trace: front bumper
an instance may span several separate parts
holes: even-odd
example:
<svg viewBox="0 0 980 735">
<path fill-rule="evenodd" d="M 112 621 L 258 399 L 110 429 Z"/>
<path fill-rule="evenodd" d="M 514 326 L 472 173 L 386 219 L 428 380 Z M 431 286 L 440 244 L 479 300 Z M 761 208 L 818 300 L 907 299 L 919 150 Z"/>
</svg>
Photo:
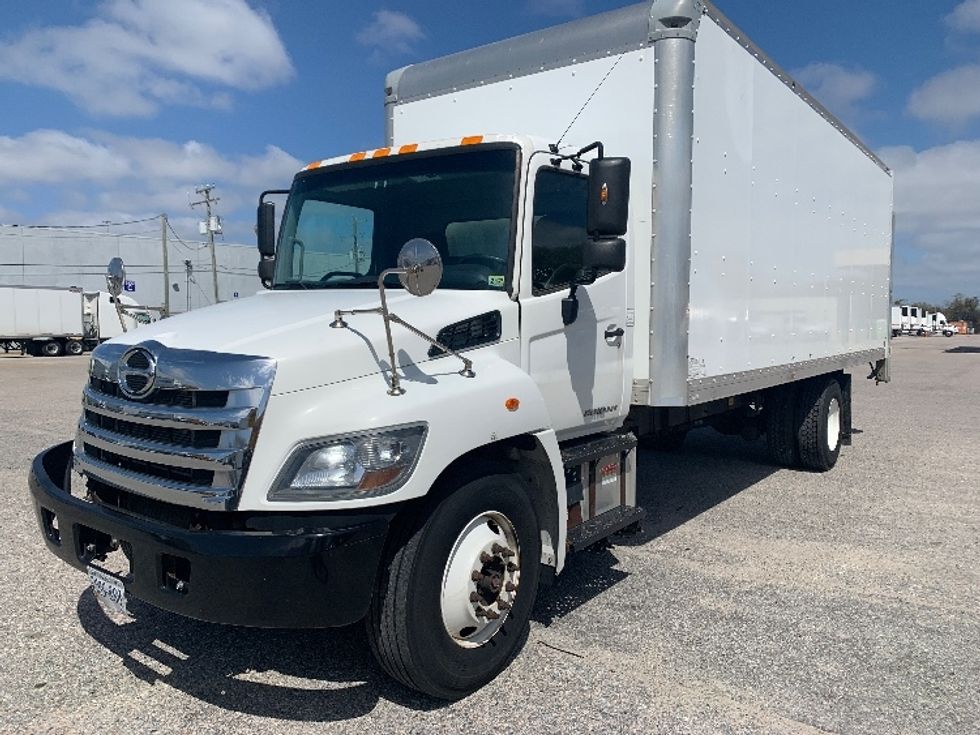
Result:
<svg viewBox="0 0 980 735">
<path fill-rule="evenodd" d="M 30 490 L 40 528 L 48 548 L 67 563 L 82 570 L 119 545 L 130 560 L 130 572 L 122 577 L 128 596 L 184 616 L 213 622 L 260 627 L 311 628 L 343 626 L 363 618 L 369 606 L 388 528 L 397 508 L 373 508 L 370 514 L 343 511 L 332 513 L 275 512 L 257 513 L 230 512 L 212 515 L 222 530 L 198 530 L 200 525 L 170 524 L 80 498 L 67 489 L 73 443 L 67 442 L 44 451 L 34 459 L 29 477 Z"/>
</svg>

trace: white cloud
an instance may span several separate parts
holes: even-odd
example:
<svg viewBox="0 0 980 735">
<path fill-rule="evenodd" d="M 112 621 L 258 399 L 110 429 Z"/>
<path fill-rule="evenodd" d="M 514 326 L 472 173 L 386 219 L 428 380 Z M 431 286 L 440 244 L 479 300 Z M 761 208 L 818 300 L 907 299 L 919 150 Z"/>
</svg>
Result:
<svg viewBox="0 0 980 735">
<path fill-rule="evenodd" d="M 406 13 L 382 9 L 373 13 L 371 22 L 356 35 L 356 40 L 361 44 L 382 53 L 410 53 L 413 49 L 415 43 L 424 39 L 427 35 L 418 23 Z"/>
<path fill-rule="evenodd" d="M 192 224 L 198 217 L 189 210 L 195 187 L 206 181 L 216 183 L 221 201 L 217 208 L 228 224 L 227 232 L 249 232 L 257 198 L 262 189 L 286 187 L 304 163 L 272 144 L 257 154 L 228 155 L 197 141 L 176 142 L 155 138 L 120 137 L 95 130 L 83 136 L 56 130 L 37 130 L 18 137 L 0 137 L 0 183 L 6 191 L 34 191 L 33 202 L 44 201 L 49 207 L 31 219 L 50 224 L 84 224 L 135 219 L 166 212 L 177 222 L 185 215 Z M 2 221 L 24 221 L 14 212 L 0 209 Z M 184 231 L 186 236 L 193 236 L 193 229 Z"/>
<path fill-rule="evenodd" d="M 858 68 L 847 68 L 837 64 L 816 62 L 794 72 L 793 76 L 801 82 L 807 90 L 835 115 L 851 122 L 860 116 L 859 104 L 871 96 L 877 85 L 877 78 L 872 72 Z"/>
<path fill-rule="evenodd" d="M 955 32 L 964 33 L 980 33 L 980 0 L 966 0 L 955 7 L 953 11 L 945 17 L 944 21 L 949 29 Z"/>
<path fill-rule="evenodd" d="M 270 18 L 239 0 L 108 0 L 100 5 L 96 17 L 79 26 L 50 26 L 31 29 L 13 41 L 0 43 L 0 78 L 57 90 L 91 113 L 120 116 L 151 116 L 163 103 L 227 109 L 232 100 L 226 91 L 214 91 L 211 86 L 253 91 L 289 80 L 294 69 Z"/>
<path fill-rule="evenodd" d="M 558 17 L 575 17 L 583 15 L 585 11 L 584 4 L 584 0 L 528 0 L 527 5 L 529 11 L 534 14 L 538 15 Z"/>
<path fill-rule="evenodd" d="M 980 116 L 980 65 L 966 65 L 936 75 L 915 90 L 910 96 L 907 108 L 910 114 L 921 120 L 950 125 L 962 125 Z"/>
<path fill-rule="evenodd" d="M 906 243 L 908 247 L 896 255 L 896 297 L 917 289 L 931 289 L 938 300 L 958 291 L 973 294 L 980 288 L 980 260 L 976 257 L 980 247 L 980 147 L 980 140 L 967 140 L 920 151 L 904 146 L 883 149 L 878 153 L 894 168 L 896 193 L 896 219 L 900 242 Z"/>
</svg>

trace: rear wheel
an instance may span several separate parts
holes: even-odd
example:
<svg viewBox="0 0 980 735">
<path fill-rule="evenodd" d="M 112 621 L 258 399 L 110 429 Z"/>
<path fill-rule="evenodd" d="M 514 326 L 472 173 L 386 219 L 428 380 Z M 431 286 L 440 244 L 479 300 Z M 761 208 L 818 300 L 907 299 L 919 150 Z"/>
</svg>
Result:
<svg viewBox="0 0 980 735">
<path fill-rule="evenodd" d="M 789 384 L 771 390 L 766 398 L 765 413 L 765 426 L 768 450 L 771 458 L 777 464 L 790 468 L 798 466 L 800 461 L 797 439 L 797 425 L 796 418 L 798 389 L 796 385 Z"/>
<path fill-rule="evenodd" d="M 830 470 L 836 463 L 840 452 L 842 436 L 843 397 L 839 383 L 832 379 L 824 381 L 817 379 L 805 385 L 800 397 L 801 422 L 798 431 L 799 454 L 802 466 L 807 469 L 820 472 Z"/>
<path fill-rule="evenodd" d="M 42 343 L 41 348 L 41 352 L 44 356 L 53 357 L 61 355 L 63 351 L 63 347 L 61 343 L 56 340 L 50 340 Z"/>
<path fill-rule="evenodd" d="M 455 491 L 434 507 L 420 513 L 414 522 L 400 524 L 401 532 L 392 539 L 386 565 L 382 568 L 366 623 L 372 651 L 386 672 L 407 686 L 438 698 L 456 700 L 476 690 L 504 670 L 525 643 L 538 583 L 540 560 L 540 537 L 535 513 L 521 478 L 495 469 L 483 476 L 459 482 Z"/>
</svg>

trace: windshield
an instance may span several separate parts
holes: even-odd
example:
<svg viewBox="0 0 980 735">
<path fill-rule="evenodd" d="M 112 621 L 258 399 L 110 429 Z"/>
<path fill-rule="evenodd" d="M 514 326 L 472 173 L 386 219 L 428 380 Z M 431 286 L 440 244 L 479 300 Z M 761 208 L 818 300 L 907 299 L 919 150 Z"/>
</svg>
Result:
<svg viewBox="0 0 980 735">
<path fill-rule="evenodd" d="M 273 288 L 344 288 L 375 287 L 381 271 L 395 266 L 398 252 L 410 238 L 425 238 L 435 245 L 443 259 L 444 273 L 440 288 L 472 290 L 503 290 L 506 286 L 512 239 L 518 150 L 510 146 L 503 148 L 479 148 L 446 153 L 386 158 L 382 164 L 356 166 L 304 175 L 295 180 L 282 223 Z M 398 280 L 392 277 L 390 285 L 398 288 Z"/>
</svg>

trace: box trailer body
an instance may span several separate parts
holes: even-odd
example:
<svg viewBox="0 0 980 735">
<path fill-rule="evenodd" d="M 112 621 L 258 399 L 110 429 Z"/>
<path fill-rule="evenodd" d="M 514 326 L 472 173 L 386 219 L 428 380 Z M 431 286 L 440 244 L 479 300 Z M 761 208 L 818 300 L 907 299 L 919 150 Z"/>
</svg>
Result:
<svg viewBox="0 0 980 735">
<path fill-rule="evenodd" d="M 123 609 L 129 596 L 193 618 L 264 627 L 325 627 L 365 620 L 373 651 L 386 671 L 406 685 L 445 699 L 461 698 L 499 674 L 526 639 L 537 587 L 561 573 L 568 555 L 641 523 L 636 486 L 637 444 L 676 449 L 689 429 L 704 425 L 751 440 L 764 435 L 775 464 L 827 472 L 850 441 L 850 367 L 871 363 L 871 379 L 888 381 L 893 182 L 886 166 L 710 4 L 696 0 L 650 0 L 634 6 L 395 71 L 386 79 L 386 144 L 308 164 L 292 183 L 276 238 L 275 207 L 261 194 L 256 225 L 263 294 L 174 317 L 113 339 L 94 350 L 77 436 L 36 457 L 29 478 L 40 530 L 51 552 L 90 575 L 98 598 Z M 127 555 L 129 572 L 115 575 L 100 564 L 113 552 Z"/>
<path fill-rule="evenodd" d="M 79 354 L 123 333 L 114 305 L 109 294 L 105 292 L 85 292 L 76 288 L 20 286 L 1 286 L 0 291 L 0 344 L 6 352 L 14 349 L 41 355 Z M 132 312 L 122 315 L 128 329 L 136 328 L 138 321 Z M 135 306 L 136 302 L 122 295 L 120 300 L 128 306 Z"/>
</svg>

